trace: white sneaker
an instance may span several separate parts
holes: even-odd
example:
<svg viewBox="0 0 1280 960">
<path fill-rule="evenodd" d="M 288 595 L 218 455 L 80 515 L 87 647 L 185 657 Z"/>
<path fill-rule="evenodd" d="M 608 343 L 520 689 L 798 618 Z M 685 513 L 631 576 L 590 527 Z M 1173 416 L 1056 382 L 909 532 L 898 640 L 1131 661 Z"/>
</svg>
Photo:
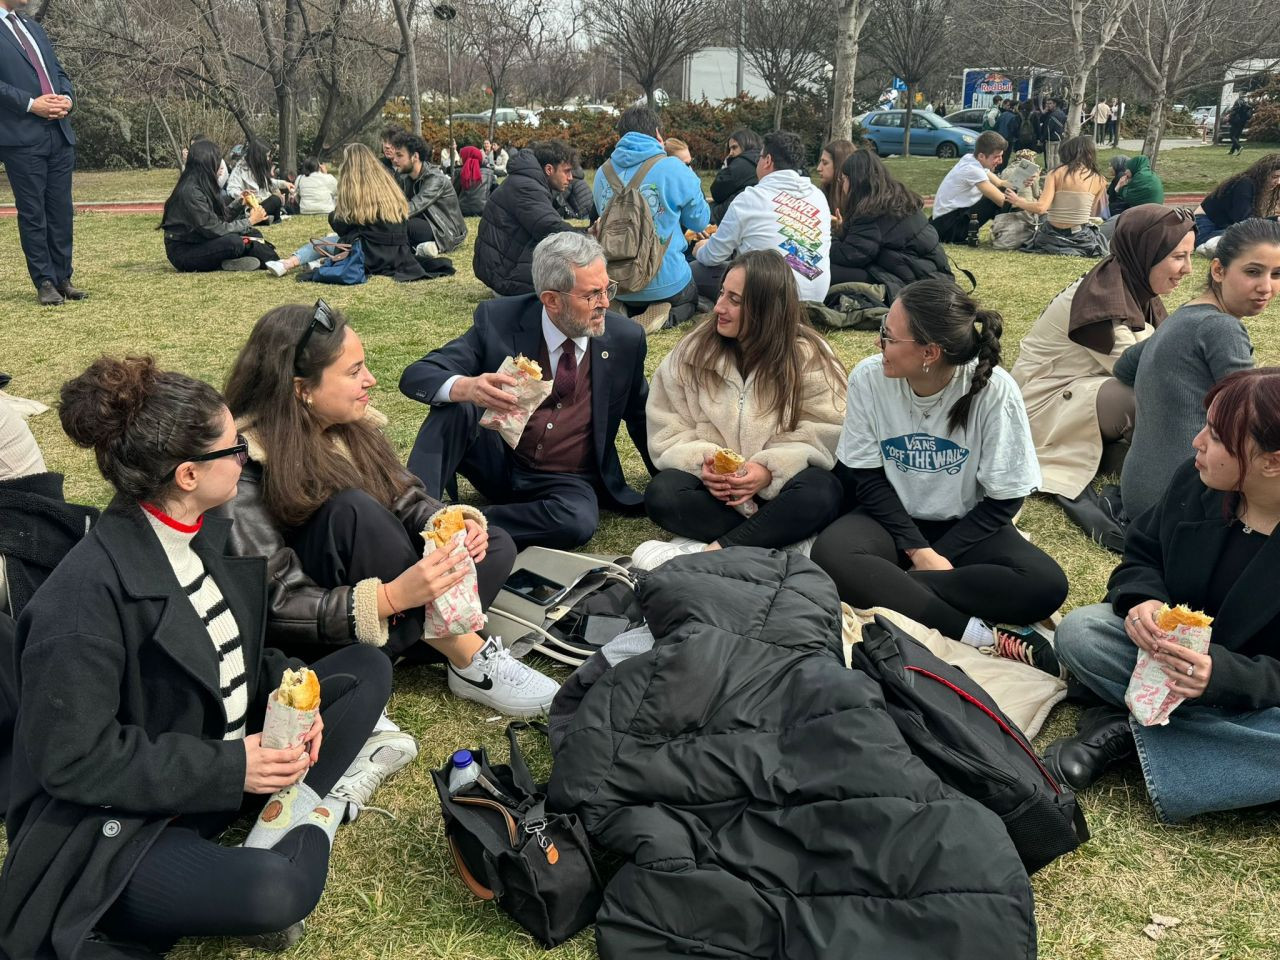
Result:
<svg viewBox="0 0 1280 960">
<path fill-rule="evenodd" d="M 702 552 L 708 544 L 682 537 L 677 537 L 669 541 L 652 540 L 643 542 L 634 549 L 631 556 L 632 566 L 642 570 L 651 570 L 676 557 Z"/>
<path fill-rule="evenodd" d="M 269 260 L 262 265 L 276 277 L 283 277 L 288 270 L 280 260 Z"/>
<path fill-rule="evenodd" d="M 287 213 L 279 213 L 279 220 L 283 222 L 291 219 L 291 215 Z"/>
<path fill-rule="evenodd" d="M 423 258 L 435 258 L 439 256 L 439 249 L 436 241 L 426 241 L 416 246 L 414 251 L 416 256 Z"/>
<path fill-rule="evenodd" d="M 501 646 L 500 638 L 490 638 L 476 654 L 468 667 L 460 670 L 450 663 L 447 668 L 449 690 L 456 696 L 481 703 L 503 714 L 519 718 L 536 716 L 549 710 L 551 703 L 559 689 L 559 683 L 517 660 Z"/>
<path fill-rule="evenodd" d="M 328 794 L 346 802 L 343 822 L 354 822 L 365 808 L 378 809 L 370 807 L 369 802 L 373 794 L 383 781 L 415 759 L 418 753 L 418 746 L 411 735 L 402 731 L 373 732 L 346 771 Z"/>
</svg>

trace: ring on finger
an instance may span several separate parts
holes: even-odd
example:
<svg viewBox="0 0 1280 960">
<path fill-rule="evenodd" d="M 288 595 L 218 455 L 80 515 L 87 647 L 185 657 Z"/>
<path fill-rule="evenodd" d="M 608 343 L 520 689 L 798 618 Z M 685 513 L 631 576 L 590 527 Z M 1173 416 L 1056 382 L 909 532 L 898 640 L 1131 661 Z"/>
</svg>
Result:
<svg viewBox="0 0 1280 960">
<path fill-rule="evenodd" d="M 1187 673 L 1187 677 L 1193 677 L 1195 672 L 1195 668 L 1193 664 L 1192 666 L 1188 666 Z"/>
</svg>

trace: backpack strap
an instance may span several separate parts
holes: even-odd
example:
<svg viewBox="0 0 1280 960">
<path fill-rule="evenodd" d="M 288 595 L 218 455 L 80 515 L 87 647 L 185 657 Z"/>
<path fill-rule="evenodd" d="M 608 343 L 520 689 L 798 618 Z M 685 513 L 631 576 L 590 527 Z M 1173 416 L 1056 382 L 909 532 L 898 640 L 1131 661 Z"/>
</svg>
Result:
<svg viewBox="0 0 1280 960">
<path fill-rule="evenodd" d="M 618 176 L 611 160 L 607 160 L 601 169 L 614 192 L 619 193 L 626 188 Z"/>
<path fill-rule="evenodd" d="M 650 157 L 638 168 L 629 185 L 637 186 L 642 182 L 656 164 L 668 156 L 664 153 Z"/>
</svg>

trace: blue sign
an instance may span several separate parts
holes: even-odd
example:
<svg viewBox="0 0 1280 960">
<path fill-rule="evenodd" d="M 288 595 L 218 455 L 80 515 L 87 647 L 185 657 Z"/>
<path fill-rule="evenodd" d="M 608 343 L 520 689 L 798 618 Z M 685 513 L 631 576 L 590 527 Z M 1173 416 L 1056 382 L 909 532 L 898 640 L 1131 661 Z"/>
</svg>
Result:
<svg viewBox="0 0 1280 960">
<path fill-rule="evenodd" d="M 1018 100 L 1030 99 L 1031 79 L 1026 77 L 1015 77 L 1011 74 L 995 70 L 979 69 L 964 70 L 963 106 L 965 109 L 986 107 L 990 106 L 995 96 L 1005 98 L 1013 96 Z"/>
<path fill-rule="evenodd" d="M 894 76 L 892 82 L 892 89 L 896 91 L 907 91 L 907 84 L 900 77 Z"/>
</svg>

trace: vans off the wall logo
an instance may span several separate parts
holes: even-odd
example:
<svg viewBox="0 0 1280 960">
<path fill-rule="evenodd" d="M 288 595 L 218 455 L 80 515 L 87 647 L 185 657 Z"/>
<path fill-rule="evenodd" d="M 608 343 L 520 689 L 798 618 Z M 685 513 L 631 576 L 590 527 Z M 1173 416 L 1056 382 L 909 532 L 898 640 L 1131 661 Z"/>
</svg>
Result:
<svg viewBox="0 0 1280 960">
<path fill-rule="evenodd" d="M 810 280 L 821 275 L 823 271 L 819 264 L 821 260 L 821 210 L 804 199 L 788 192 L 780 192 L 773 199 L 780 232 L 784 238 L 779 246 L 792 270 Z"/>
<path fill-rule="evenodd" d="M 887 463 L 891 463 L 904 472 L 938 473 L 945 472 L 951 475 L 959 473 L 970 454 L 969 449 L 960 446 L 949 440 L 922 433 L 914 433 L 887 439 L 881 442 L 882 453 Z"/>
</svg>

